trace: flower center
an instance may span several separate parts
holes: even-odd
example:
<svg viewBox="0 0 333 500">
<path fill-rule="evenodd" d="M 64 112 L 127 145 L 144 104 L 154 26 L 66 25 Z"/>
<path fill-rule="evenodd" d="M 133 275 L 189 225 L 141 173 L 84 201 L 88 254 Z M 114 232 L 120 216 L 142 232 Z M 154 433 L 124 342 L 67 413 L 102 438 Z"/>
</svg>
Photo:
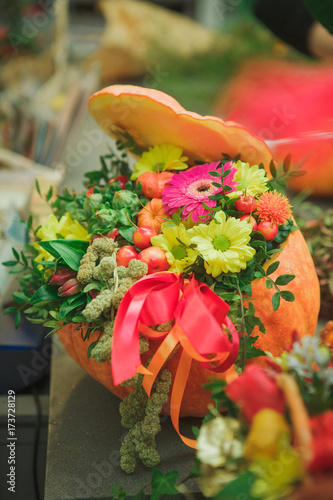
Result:
<svg viewBox="0 0 333 500">
<path fill-rule="evenodd" d="M 216 250 L 225 251 L 230 247 L 230 241 L 224 236 L 219 236 L 213 239 L 213 245 Z"/>
<path fill-rule="evenodd" d="M 186 249 L 182 246 L 174 246 L 171 250 L 172 255 L 173 255 L 176 260 L 180 260 L 186 257 L 187 255 Z"/>
<path fill-rule="evenodd" d="M 208 199 L 206 198 L 214 193 L 219 189 L 212 185 L 213 180 L 209 179 L 200 179 L 193 182 L 187 187 L 186 191 L 186 195 L 191 198 L 199 201 Z"/>
<path fill-rule="evenodd" d="M 237 182 L 238 184 L 237 189 L 238 191 L 242 191 L 248 187 L 248 183 L 247 181 L 242 179 L 238 179 Z"/>
</svg>

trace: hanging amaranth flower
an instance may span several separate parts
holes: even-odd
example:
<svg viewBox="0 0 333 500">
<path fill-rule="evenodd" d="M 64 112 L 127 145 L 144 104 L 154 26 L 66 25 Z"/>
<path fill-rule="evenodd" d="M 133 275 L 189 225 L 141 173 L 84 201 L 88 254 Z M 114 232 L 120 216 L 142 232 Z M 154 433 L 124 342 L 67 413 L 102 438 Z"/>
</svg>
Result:
<svg viewBox="0 0 333 500">
<path fill-rule="evenodd" d="M 184 172 L 179 173 L 173 176 L 169 182 L 169 186 L 164 190 L 162 196 L 163 204 L 167 206 L 167 209 L 170 214 L 183 207 L 182 216 L 183 221 L 191 214 L 193 222 L 197 222 L 200 218 L 209 214 L 209 210 L 203 207 L 203 203 L 212 208 L 216 206 L 216 201 L 208 198 L 212 195 L 220 193 L 224 190 L 212 184 L 218 179 L 210 175 L 210 171 L 218 170 L 220 162 L 214 162 L 212 163 L 196 166 Z M 226 194 L 236 189 L 237 183 L 234 179 L 236 168 L 231 168 L 231 172 L 224 178 L 224 185 L 232 188 L 224 193 Z M 224 166 L 224 171 L 230 167 Z"/>
</svg>

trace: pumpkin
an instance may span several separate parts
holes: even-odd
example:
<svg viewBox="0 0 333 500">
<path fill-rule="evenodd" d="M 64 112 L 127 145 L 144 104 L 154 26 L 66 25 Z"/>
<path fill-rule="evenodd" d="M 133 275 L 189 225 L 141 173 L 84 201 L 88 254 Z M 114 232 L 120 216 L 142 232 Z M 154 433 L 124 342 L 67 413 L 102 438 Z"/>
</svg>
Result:
<svg viewBox="0 0 333 500">
<path fill-rule="evenodd" d="M 151 198 L 162 198 L 162 193 L 168 183 L 172 177 L 174 173 L 165 171 L 160 173 L 156 172 L 146 172 L 142 174 L 138 177 L 137 182 L 141 181 L 142 187 L 142 192 L 146 197 Z"/>
<path fill-rule="evenodd" d="M 295 191 L 310 189 L 315 196 L 333 196 L 333 138 L 331 125 L 333 117 L 333 70 L 331 65 L 321 65 L 269 60 L 269 61 L 252 61 L 243 66 L 238 74 L 232 79 L 227 87 L 223 86 L 223 92 L 216 106 L 216 113 L 229 119 L 239 121 L 265 140 L 269 141 L 276 160 L 282 162 L 287 155 L 292 154 L 292 164 L 306 158 L 303 168 L 307 171 L 307 175 L 290 178 L 289 185 Z"/>
<path fill-rule="evenodd" d="M 144 226 L 148 226 L 153 227 L 157 234 L 161 233 L 160 232 L 162 223 L 166 220 L 170 218 L 166 212 L 165 212 L 162 204 L 162 200 L 159 198 L 154 198 L 139 212 L 137 220 L 138 227 Z"/>
<path fill-rule="evenodd" d="M 255 345 L 262 350 L 270 351 L 275 356 L 281 355 L 283 351 L 291 345 L 291 341 L 294 329 L 301 337 L 315 332 L 319 307 L 319 285 L 312 260 L 303 237 L 299 230 L 290 235 L 281 252 L 276 258 L 280 262 L 278 270 L 270 276 L 274 279 L 278 275 L 286 273 L 296 274 L 296 279 L 289 283 L 288 288 L 294 293 L 296 300 L 292 302 L 282 301 L 278 311 L 273 312 L 271 300 L 273 291 L 267 290 L 264 279 L 260 279 L 253 282 L 252 295 L 256 309 L 256 314 L 263 320 L 267 331 L 263 334 L 255 329 L 252 335 L 260 335 Z M 112 379 L 110 362 L 99 363 L 86 356 L 89 343 L 82 340 L 80 332 L 76 330 L 77 325 L 67 324 L 57 334 L 68 352 L 91 376 L 104 385 L 113 393 L 122 399 L 131 392 L 131 387 L 114 386 Z M 207 377 L 231 378 L 234 374 L 232 369 L 222 374 L 213 372 L 202 367 L 197 361 L 193 360 L 181 407 L 181 416 L 204 416 L 207 412 L 207 405 L 210 401 L 209 392 L 201 388 L 207 382 Z M 181 349 L 177 349 L 173 357 L 169 359 L 165 366 L 174 376 L 178 365 Z M 161 342 L 157 341 L 150 341 L 150 351 L 141 356 L 144 364 L 152 356 Z M 164 412 L 169 414 L 170 408 L 170 400 L 164 407 Z M 254 362 L 264 365 L 265 359 L 258 357 Z M 98 338 L 98 332 L 89 338 L 92 341 Z"/>
<path fill-rule="evenodd" d="M 94 95 L 90 101 L 90 109 L 97 121 L 113 135 L 121 128 L 132 136 L 138 144 L 147 148 L 156 144 L 171 143 L 184 148 L 184 153 L 193 159 L 212 161 L 220 157 L 221 151 L 233 155 L 239 151 L 252 152 L 249 157 L 243 159 L 253 163 L 268 162 L 271 156 L 266 145 L 242 127 L 235 124 L 227 124 L 215 118 L 204 118 L 193 113 L 186 112 L 177 102 L 158 91 L 118 85 L 103 90 Z M 282 302 L 277 312 L 273 312 L 271 301 L 273 291 L 266 288 L 264 279 L 254 280 L 252 290 L 252 297 L 255 301 L 256 313 L 264 322 L 267 332 L 263 334 L 255 330 L 252 335 L 260 335 L 255 345 L 261 349 L 271 351 L 275 356 L 280 354 L 290 346 L 294 329 L 302 337 L 315 332 L 319 307 L 319 285 L 312 259 L 300 230 L 291 234 L 282 246 L 282 251 L 274 258 L 280 261 L 278 269 L 272 277 L 283 274 L 295 274 L 296 278 L 287 286 L 295 295 L 295 302 Z M 88 343 L 83 341 L 75 325 L 70 324 L 64 326 L 58 333 L 60 339 L 69 353 L 90 375 L 103 384 L 113 393 L 123 398 L 131 391 L 130 387 L 114 386 L 112 379 L 110 361 L 101 364 L 87 357 Z M 228 380 L 235 375 L 233 367 L 222 375 L 203 368 L 195 359 L 192 364 L 181 407 L 181 416 L 202 416 L 206 414 L 210 394 L 201 388 L 209 376 L 220 377 Z M 162 200 L 153 198 L 146 208 L 150 205 L 151 212 L 141 210 L 140 225 L 147 225 L 147 220 L 142 221 L 142 217 L 157 219 L 161 219 Z M 171 371 L 173 378 L 178 364 L 181 349 L 176 350 L 165 366 Z M 150 341 L 150 350 L 141 357 L 144 364 L 152 356 L 161 341 Z M 169 413 L 170 400 L 164 407 L 164 412 Z M 95 340 L 97 332 L 90 339 Z"/>
</svg>

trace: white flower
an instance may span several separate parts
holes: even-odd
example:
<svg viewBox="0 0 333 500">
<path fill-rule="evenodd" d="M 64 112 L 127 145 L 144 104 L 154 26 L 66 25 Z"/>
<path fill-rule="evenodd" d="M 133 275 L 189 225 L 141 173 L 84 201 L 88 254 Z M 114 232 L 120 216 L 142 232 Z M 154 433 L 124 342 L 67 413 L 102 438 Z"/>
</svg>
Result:
<svg viewBox="0 0 333 500">
<path fill-rule="evenodd" d="M 239 431 L 239 424 L 236 420 L 229 417 L 223 418 L 222 416 L 218 416 L 213 419 L 201 427 L 197 442 L 198 448 L 197 453 L 197 457 L 202 463 L 217 467 L 224 465 L 229 458 L 235 459 L 243 456 L 243 445 L 235 436 L 235 432 Z"/>
</svg>

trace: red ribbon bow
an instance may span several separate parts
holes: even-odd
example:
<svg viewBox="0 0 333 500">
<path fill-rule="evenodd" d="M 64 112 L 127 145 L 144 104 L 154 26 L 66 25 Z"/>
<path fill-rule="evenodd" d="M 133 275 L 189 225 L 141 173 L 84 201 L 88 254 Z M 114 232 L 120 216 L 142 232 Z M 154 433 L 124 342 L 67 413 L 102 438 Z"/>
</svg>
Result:
<svg viewBox="0 0 333 500">
<path fill-rule="evenodd" d="M 191 447 L 196 447 L 196 441 L 182 436 L 179 431 L 179 417 L 181 403 L 193 359 L 197 360 L 204 367 L 217 372 L 223 372 L 232 366 L 237 357 L 239 346 L 239 337 L 232 323 L 227 317 L 229 306 L 206 285 L 192 278 L 185 287 L 181 276 L 168 272 L 161 272 L 146 276 L 134 284 L 125 295 L 118 310 L 115 322 L 111 357 L 113 379 L 116 386 L 135 375 L 138 371 L 144 374 L 143 385 L 149 396 L 156 377 L 176 345 L 180 343 L 183 348 L 171 393 L 170 413 L 173 424 L 182 440 Z M 156 351 L 148 367 L 144 367 L 141 363 L 139 348 L 139 332 L 150 339 L 164 339 Z M 175 324 L 169 332 L 156 332 L 147 326 L 163 323 L 175 319 Z M 222 325 L 228 328 L 232 337 L 232 343 L 223 330 Z"/>
</svg>

